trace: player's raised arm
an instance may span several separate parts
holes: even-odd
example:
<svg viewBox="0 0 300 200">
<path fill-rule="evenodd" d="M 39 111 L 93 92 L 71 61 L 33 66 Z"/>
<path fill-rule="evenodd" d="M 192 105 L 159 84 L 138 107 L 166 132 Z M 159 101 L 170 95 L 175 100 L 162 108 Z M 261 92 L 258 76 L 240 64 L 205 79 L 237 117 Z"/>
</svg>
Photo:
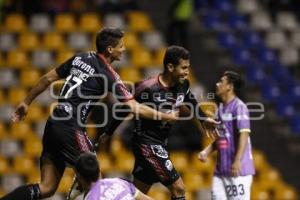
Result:
<svg viewBox="0 0 300 200">
<path fill-rule="evenodd" d="M 216 149 L 215 142 L 214 142 L 210 144 L 206 147 L 199 153 L 198 158 L 201 162 L 206 162 L 209 155 L 215 151 Z"/>
<path fill-rule="evenodd" d="M 16 109 L 11 118 L 13 122 L 17 122 L 23 120 L 27 113 L 28 109 L 29 106 L 34 99 L 40 94 L 47 89 L 50 84 L 55 81 L 59 79 L 61 79 L 60 78 L 55 69 L 54 69 L 49 72 L 41 77 L 38 82 L 30 91 L 24 100 L 24 101 L 19 104 Z"/>
</svg>

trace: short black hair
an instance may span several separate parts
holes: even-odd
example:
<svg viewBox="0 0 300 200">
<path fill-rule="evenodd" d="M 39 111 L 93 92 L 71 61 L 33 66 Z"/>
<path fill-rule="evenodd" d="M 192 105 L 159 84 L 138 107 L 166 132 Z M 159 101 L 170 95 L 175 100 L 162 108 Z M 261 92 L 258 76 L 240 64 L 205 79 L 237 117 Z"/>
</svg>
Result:
<svg viewBox="0 0 300 200">
<path fill-rule="evenodd" d="M 223 74 L 223 76 L 226 76 L 229 83 L 233 84 L 235 94 L 240 96 L 241 90 L 242 89 L 244 85 L 244 81 L 242 77 L 239 73 L 232 71 L 225 71 Z"/>
<path fill-rule="evenodd" d="M 179 64 L 179 60 L 182 59 L 186 60 L 190 59 L 190 54 L 188 50 L 183 47 L 179 46 L 172 45 L 174 46 L 169 46 L 166 51 L 163 62 L 165 71 L 167 69 L 167 65 L 170 63 L 176 66 Z"/>
<path fill-rule="evenodd" d="M 114 47 L 118 44 L 120 39 L 124 36 L 124 33 L 121 29 L 117 28 L 104 28 L 99 32 L 97 33 L 96 40 L 96 47 L 98 52 L 101 53 L 105 52 L 108 46 L 110 46 Z"/>
<path fill-rule="evenodd" d="M 75 165 L 75 169 L 77 173 L 81 176 L 88 182 L 96 182 L 99 178 L 99 176 L 100 170 L 98 161 L 96 157 L 93 153 L 89 152 L 87 152 L 82 154 L 81 154 Z"/>
</svg>

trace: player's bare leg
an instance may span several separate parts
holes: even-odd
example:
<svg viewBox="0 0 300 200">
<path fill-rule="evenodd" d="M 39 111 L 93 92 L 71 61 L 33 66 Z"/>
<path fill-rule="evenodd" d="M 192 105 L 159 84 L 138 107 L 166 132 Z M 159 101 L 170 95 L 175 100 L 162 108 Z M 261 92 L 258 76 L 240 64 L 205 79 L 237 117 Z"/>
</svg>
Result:
<svg viewBox="0 0 300 200">
<path fill-rule="evenodd" d="M 178 180 L 175 181 L 172 185 L 168 186 L 169 189 L 171 193 L 172 198 L 170 199 L 175 200 L 185 200 L 185 186 L 181 177 L 179 177 Z"/>
<path fill-rule="evenodd" d="M 60 174 L 53 162 L 48 158 L 44 157 L 43 160 L 41 170 L 41 181 L 39 185 L 40 186 L 41 196 L 42 198 L 46 198 L 51 196 L 54 195 L 55 191 L 57 190 L 58 186 L 63 174 Z"/>
<path fill-rule="evenodd" d="M 151 187 L 151 185 L 148 185 L 139 180 L 135 178 L 134 179 L 133 184 L 134 182 L 135 187 L 145 194 L 147 194 L 149 191 Z"/>
</svg>

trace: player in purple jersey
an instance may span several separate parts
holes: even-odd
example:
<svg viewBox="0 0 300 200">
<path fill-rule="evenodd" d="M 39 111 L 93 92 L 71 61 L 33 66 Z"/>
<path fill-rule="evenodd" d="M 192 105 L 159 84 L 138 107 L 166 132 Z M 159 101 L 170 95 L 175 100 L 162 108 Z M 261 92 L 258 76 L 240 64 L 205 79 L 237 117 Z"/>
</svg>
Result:
<svg viewBox="0 0 300 200">
<path fill-rule="evenodd" d="M 43 137 L 43 151 L 41 157 L 41 182 L 37 184 L 33 184 L 21 186 L 1 199 L 6 200 L 34 200 L 46 198 L 52 196 L 56 191 L 62 177 L 64 171 L 67 165 L 73 167 L 75 162 L 80 154 L 87 151 L 93 151 L 93 146 L 87 137 L 85 124 L 89 113 L 97 102 L 108 93 L 113 93 L 114 96 L 125 105 L 130 108 L 131 112 L 150 119 L 155 119 L 159 114 L 163 120 L 176 120 L 178 113 L 174 112 L 168 114 L 160 112 L 138 103 L 134 100 L 132 95 L 127 90 L 119 76 L 114 70 L 110 64 L 116 60 L 119 60 L 125 49 L 123 38 L 123 33 L 120 29 L 110 28 L 105 28 L 97 34 L 96 41 L 97 52 L 78 53 L 55 69 L 42 76 L 37 85 L 33 87 L 25 99 L 16 109 L 12 116 L 12 121 L 17 122 L 23 120 L 27 113 L 29 105 L 38 95 L 48 88 L 50 84 L 59 79 L 66 79 L 65 83 L 60 92 L 58 103 L 52 114 L 47 121 Z"/>
<path fill-rule="evenodd" d="M 231 71 L 226 71 L 216 85 L 217 90 L 215 91 L 221 100 L 218 110 L 218 119 L 222 122 L 218 127 L 220 136 L 211 144 L 199 153 L 199 159 L 204 162 L 207 160 L 207 156 L 214 151 L 217 150 L 217 162 L 212 185 L 212 199 L 221 200 L 227 199 L 234 200 L 250 200 L 250 194 L 252 181 L 252 177 L 255 173 L 255 171 L 252 156 L 250 138 L 249 136 L 250 132 L 250 118 L 247 106 L 245 104 L 242 100 L 237 97 L 241 88 L 243 82 L 240 75 Z"/>
<path fill-rule="evenodd" d="M 132 183 L 126 180 L 119 178 L 113 178 L 99 179 L 100 170 L 99 165 L 97 159 L 95 155 L 91 153 L 82 153 L 79 158 L 75 165 L 75 170 L 78 183 L 79 190 L 84 193 L 84 200 L 153 200 L 153 199 L 139 191 Z"/>
</svg>

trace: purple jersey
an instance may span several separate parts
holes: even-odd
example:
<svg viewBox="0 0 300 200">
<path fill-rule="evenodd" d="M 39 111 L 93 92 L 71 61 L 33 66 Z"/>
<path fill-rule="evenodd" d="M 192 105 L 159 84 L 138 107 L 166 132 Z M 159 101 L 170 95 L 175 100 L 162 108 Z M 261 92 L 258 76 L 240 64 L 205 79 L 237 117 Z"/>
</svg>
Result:
<svg viewBox="0 0 300 200">
<path fill-rule="evenodd" d="M 221 137 L 217 139 L 215 143 L 218 152 L 216 169 L 215 170 L 215 175 L 220 176 L 231 176 L 231 167 L 236 155 L 238 146 L 239 137 L 241 132 L 250 132 L 250 118 L 247 106 L 237 97 L 230 102 L 226 105 L 221 103 L 218 110 L 218 118 L 222 122 L 218 127 L 218 129 Z M 253 175 L 255 172 L 253 161 L 251 147 L 250 136 L 248 142 L 245 148 L 244 154 L 241 160 L 241 176 L 249 175 Z"/>
<path fill-rule="evenodd" d="M 106 179 L 101 179 L 96 182 L 92 187 L 84 200 L 134 200 L 135 196 L 138 191 L 133 184 L 125 180 L 118 178 L 110 178 Z"/>
</svg>

